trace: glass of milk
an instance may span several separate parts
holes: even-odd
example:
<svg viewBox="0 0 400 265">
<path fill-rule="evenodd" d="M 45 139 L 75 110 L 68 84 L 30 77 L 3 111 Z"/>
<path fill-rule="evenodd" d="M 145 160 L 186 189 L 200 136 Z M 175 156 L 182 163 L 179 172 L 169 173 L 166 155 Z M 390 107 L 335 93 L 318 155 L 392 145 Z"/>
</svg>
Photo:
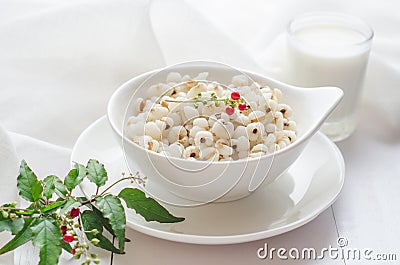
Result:
<svg viewBox="0 0 400 265">
<path fill-rule="evenodd" d="M 373 30 L 368 25 L 358 18 L 342 14 L 330 13 L 311 13 L 298 17 L 290 22 L 287 29 L 288 35 L 288 81 L 294 85 L 306 87 L 335 86 L 341 88 L 344 92 L 343 100 L 320 130 L 333 140 L 338 141 L 345 139 L 353 133 L 357 125 L 356 111 L 362 88 L 373 36 Z"/>
</svg>

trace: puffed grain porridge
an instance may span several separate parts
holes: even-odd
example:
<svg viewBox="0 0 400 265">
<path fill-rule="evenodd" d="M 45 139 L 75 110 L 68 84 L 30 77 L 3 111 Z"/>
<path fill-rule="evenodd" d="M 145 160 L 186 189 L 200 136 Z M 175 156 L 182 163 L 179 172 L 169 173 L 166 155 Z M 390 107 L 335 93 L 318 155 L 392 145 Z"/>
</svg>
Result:
<svg viewBox="0 0 400 265">
<path fill-rule="evenodd" d="M 127 137 L 137 144 L 149 150 L 172 157 L 184 158 L 196 160 L 227 161 L 259 156 L 277 151 L 286 147 L 296 140 L 296 122 L 292 119 L 293 109 L 282 101 L 282 93 L 279 89 L 262 86 L 255 82 L 251 82 L 245 75 L 233 76 L 231 84 L 226 86 L 214 81 L 207 81 L 208 72 L 201 73 L 193 79 L 187 75 L 182 77 L 180 73 L 170 72 L 166 79 L 166 83 L 155 84 L 149 87 L 145 98 L 136 98 L 133 103 L 134 109 L 126 124 Z"/>
</svg>

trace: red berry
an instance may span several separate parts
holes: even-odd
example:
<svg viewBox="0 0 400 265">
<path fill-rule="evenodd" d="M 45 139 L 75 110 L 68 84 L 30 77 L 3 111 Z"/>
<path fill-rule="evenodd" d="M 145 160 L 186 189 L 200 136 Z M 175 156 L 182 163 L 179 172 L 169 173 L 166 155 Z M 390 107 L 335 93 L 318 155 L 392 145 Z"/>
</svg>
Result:
<svg viewBox="0 0 400 265">
<path fill-rule="evenodd" d="M 66 234 L 67 230 L 67 227 L 65 226 L 61 226 L 60 228 L 62 232 L 63 235 Z"/>
<path fill-rule="evenodd" d="M 242 111 L 247 109 L 247 105 L 244 103 L 240 103 L 238 106 L 239 110 L 241 110 Z"/>
<path fill-rule="evenodd" d="M 78 208 L 74 208 L 72 209 L 71 209 L 70 213 L 72 218 L 73 218 L 77 217 L 80 213 L 80 209 Z"/>
<path fill-rule="evenodd" d="M 233 107 L 231 106 L 226 107 L 226 110 L 225 110 L 228 115 L 230 115 L 234 114 L 235 111 Z"/>
<path fill-rule="evenodd" d="M 74 255 L 76 254 L 76 249 L 75 248 L 71 250 L 73 251 L 71 252 L 73 256 Z"/>
<path fill-rule="evenodd" d="M 65 234 L 63 237 L 63 240 L 68 243 L 69 243 L 73 242 L 74 238 L 74 236 L 69 234 Z"/>
<path fill-rule="evenodd" d="M 234 100 L 236 100 L 240 99 L 240 93 L 238 92 L 232 92 L 231 94 L 231 98 Z"/>
</svg>

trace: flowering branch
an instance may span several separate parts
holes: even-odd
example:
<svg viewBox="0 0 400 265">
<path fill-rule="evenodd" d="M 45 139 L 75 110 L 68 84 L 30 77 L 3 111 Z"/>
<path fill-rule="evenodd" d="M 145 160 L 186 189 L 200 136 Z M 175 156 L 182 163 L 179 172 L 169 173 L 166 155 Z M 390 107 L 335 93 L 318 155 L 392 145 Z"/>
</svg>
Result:
<svg viewBox="0 0 400 265">
<path fill-rule="evenodd" d="M 165 223 L 182 222 L 184 218 L 175 217 L 162 206 L 152 198 L 148 198 L 142 191 L 136 188 L 125 188 L 117 195 L 110 194 L 109 190 L 117 184 L 125 180 L 136 181 L 144 186 L 146 178 L 141 178 L 138 173 L 121 178 L 106 188 L 100 194 L 100 189 L 107 183 L 108 176 L 103 164 L 91 158 L 86 166 L 76 163 L 74 168 L 70 171 L 63 181 L 55 175 L 47 176 L 44 180 L 39 180 L 34 173 L 23 160 L 20 167 L 20 173 L 17 179 L 17 186 L 21 197 L 31 203 L 27 208 L 19 208 L 15 202 L 0 206 L 0 232 L 7 231 L 11 232 L 15 237 L 5 245 L 0 248 L 0 255 L 9 252 L 30 241 L 36 246 L 40 248 L 40 264 L 47 265 L 56 265 L 63 249 L 72 254 L 75 259 L 83 259 L 83 265 L 96 264 L 101 263 L 96 254 L 91 251 L 91 245 L 107 250 L 114 254 L 124 254 L 124 248 L 127 241 L 125 237 L 126 218 L 125 210 L 120 200 L 124 200 L 128 208 L 134 209 L 137 213 L 143 216 L 146 221 L 155 221 Z M 96 185 L 96 193 L 89 198 L 72 196 L 74 189 L 86 179 Z M 113 237 L 112 241 L 102 233 L 106 231 Z"/>
<path fill-rule="evenodd" d="M 214 102 L 215 106 L 218 107 L 220 106 L 220 102 L 224 102 L 226 106 L 227 106 L 225 110 L 228 115 L 232 115 L 234 113 L 236 106 L 241 111 L 248 109 L 248 107 L 245 103 L 245 101 L 241 96 L 239 92 L 232 92 L 230 98 L 218 98 L 215 93 L 211 93 L 211 97 L 203 97 L 202 93 L 198 93 L 197 96 L 189 100 L 182 100 L 166 99 L 165 102 L 191 103 L 194 103 L 194 107 L 198 108 L 198 103 L 201 103 L 206 104 L 209 102 Z"/>
</svg>

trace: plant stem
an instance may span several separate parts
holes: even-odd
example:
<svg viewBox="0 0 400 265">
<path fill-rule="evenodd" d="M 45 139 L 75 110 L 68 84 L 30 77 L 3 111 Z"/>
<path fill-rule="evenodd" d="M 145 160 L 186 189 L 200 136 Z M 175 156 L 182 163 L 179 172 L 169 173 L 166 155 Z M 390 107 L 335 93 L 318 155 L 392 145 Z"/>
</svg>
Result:
<svg viewBox="0 0 400 265">
<path fill-rule="evenodd" d="M 17 208 L 10 208 L 6 207 L 0 210 L 7 210 L 14 211 L 12 210 L 19 211 L 34 212 L 36 211 L 34 210 L 29 209 Z"/>
<path fill-rule="evenodd" d="M 93 198 L 93 199 L 82 202 L 81 201 L 81 206 L 84 206 L 85 205 L 96 201 L 96 198 Z"/>
<path fill-rule="evenodd" d="M 119 183 L 125 180 L 133 179 L 134 181 L 135 177 L 131 176 L 127 177 L 125 177 L 120 179 L 112 184 L 102 192 L 99 196 L 102 196 L 109 190 L 114 186 Z"/>
<path fill-rule="evenodd" d="M 185 103 L 198 103 L 202 102 L 207 101 L 215 102 L 216 101 L 224 102 L 226 100 L 224 99 L 212 99 L 207 98 L 203 99 L 189 100 L 173 100 L 167 99 L 163 101 L 168 102 Z"/>
<path fill-rule="evenodd" d="M 111 252 L 110 263 L 110 265 L 112 265 L 113 264 L 114 252 Z M 113 236 L 112 244 L 114 245 L 115 243 L 115 236 Z"/>
</svg>

